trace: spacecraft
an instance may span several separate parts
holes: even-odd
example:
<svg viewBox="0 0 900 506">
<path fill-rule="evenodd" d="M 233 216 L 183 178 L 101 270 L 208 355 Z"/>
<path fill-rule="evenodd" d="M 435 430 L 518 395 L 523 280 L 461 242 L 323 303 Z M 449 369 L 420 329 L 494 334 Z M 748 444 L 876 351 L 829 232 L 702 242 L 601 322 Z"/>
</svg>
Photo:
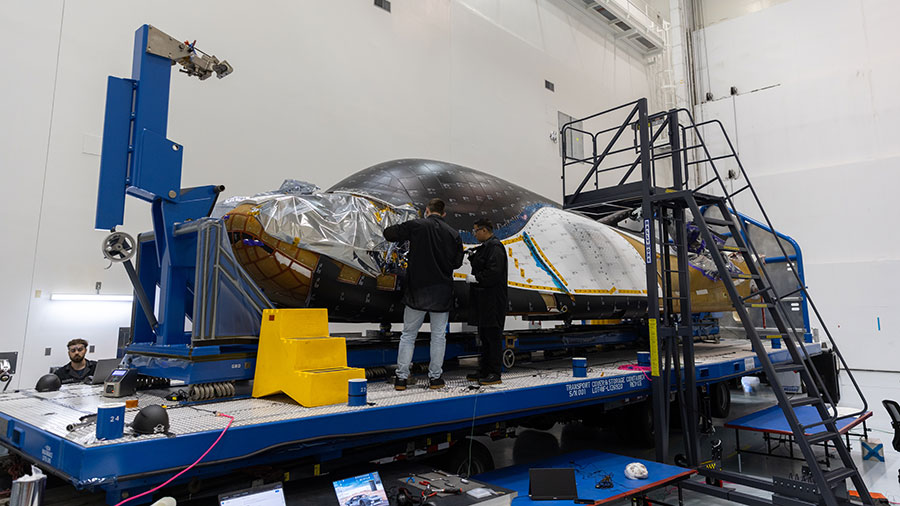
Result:
<svg viewBox="0 0 900 506">
<path fill-rule="evenodd" d="M 495 235 L 505 244 L 508 256 L 508 314 L 534 320 L 546 319 L 563 320 L 639 318 L 647 313 L 644 247 L 640 231 L 606 224 L 563 209 L 550 200 L 498 177 L 451 163 L 419 159 L 403 159 L 382 163 L 355 173 L 325 191 L 309 183 L 287 179 L 280 189 L 248 197 L 233 197 L 218 205 L 214 214 L 223 218 L 236 258 L 273 303 L 280 307 L 327 307 L 331 321 L 392 323 L 402 320 L 406 245 L 390 243 L 381 236 L 385 227 L 419 217 L 430 199 L 439 197 L 447 203 L 446 222 L 459 231 L 466 248 L 477 245 L 471 229 L 476 218 L 489 218 L 495 225 Z M 695 312 L 730 311 L 732 304 L 703 245 L 695 244 L 689 253 L 690 263 L 691 308 Z M 468 289 L 463 281 L 470 270 L 467 261 L 455 274 L 455 299 L 450 321 L 467 321 Z M 735 273 L 746 272 L 746 266 L 732 258 L 729 266 Z M 745 296 L 751 289 L 749 281 L 738 286 Z"/>
</svg>

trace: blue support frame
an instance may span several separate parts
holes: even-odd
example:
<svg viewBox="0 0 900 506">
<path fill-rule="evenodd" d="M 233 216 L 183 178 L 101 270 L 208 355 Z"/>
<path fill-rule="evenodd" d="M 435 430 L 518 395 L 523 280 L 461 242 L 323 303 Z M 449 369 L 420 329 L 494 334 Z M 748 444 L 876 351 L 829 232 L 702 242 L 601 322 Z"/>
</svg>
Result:
<svg viewBox="0 0 900 506">
<path fill-rule="evenodd" d="M 801 247 L 792 237 L 777 231 L 773 230 L 766 225 L 730 208 L 731 213 L 735 215 L 741 222 L 742 230 L 747 230 L 747 224 L 752 225 L 764 231 L 771 233 L 780 239 L 788 242 L 795 251 L 795 255 L 789 255 L 786 259 L 784 256 L 770 257 L 763 260 L 764 264 L 796 262 L 797 268 L 797 273 L 804 287 L 806 285 Z M 799 291 L 798 296 L 802 299 L 800 303 L 804 327 L 804 341 L 809 344 L 813 342 L 811 330 L 807 298 L 805 291 Z M 723 233 L 719 236 L 726 237 L 730 237 L 731 233 Z M 700 211 L 705 212 L 707 206 L 703 206 Z M 748 239 L 744 237 L 745 242 Z"/>
<path fill-rule="evenodd" d="M 756 227 L 773 234 L 778 238 L 784 240 L 789 243 L 794 250 L 795 254 L 790 255 L 786 258 L 782 256 L 775 257 L 771 257 L 764 259 L 764 263 L 768 264 L 773 263 L 782 263 L 795 262 L 798 276 L 804 287 L 806 285 L 802 252 L 798 243 L 791 237 L 777 231 L 772 230 L 764 224 L 746 216 L 741 213 L 735 213 L 742 222 L 743 229 L 746 229 L 748 223 Z M 801 291 L 797 294 L 801 299 L 801 306 L 804 328 L 804 341 L 808 343 L 812 343 L 812 337 L 806 292 Z"/>
<path fill-rule="evenodd" d="M 158 287 L 160 300 L 154 309 L 159 323 L 154 329 L 141 311 L 134 311 L 133 344 L 128 352 L 192 357 L 190 333 L 185 332 L 185 319 L 192 317 L 197 241 L 196 234 L 174 234 L 178 224 L 208 216 L 222 187 L 209 185 L 191 188 L 181 188 L 183 146 L 166 138 L 172 59 L 148 53 L 150 26 L 145 24 L 135 32 L 132 79 L 109 77 L 95 225 L 97 229 L 113 230 L 123 223 L 126 194 L 150 203 L 154 237 L 149 243 L 140 245 L 139 279 L 144 291 L 152 301 Z M 223 377 L 207 381 L 221 381 L 233 378 Z M 201 374 L 207 377 L 216 366 Z M 214 353 L 221 353 L 214 345 Z"/>
</svg>

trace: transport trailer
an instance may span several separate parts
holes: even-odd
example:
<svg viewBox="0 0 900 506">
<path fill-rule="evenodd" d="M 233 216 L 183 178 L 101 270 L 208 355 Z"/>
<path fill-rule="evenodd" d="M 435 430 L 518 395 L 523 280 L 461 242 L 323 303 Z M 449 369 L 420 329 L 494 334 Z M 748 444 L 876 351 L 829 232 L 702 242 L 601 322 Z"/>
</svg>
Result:
<svg viewBox="0 0 900 506">
<path fill-rule="evenodd" d="M 124 437 L 111 440 L 97 440 L 95 423 L 82 421 L 83 416 L 96 414 L 98 405 L 109 400 L 100 396 L 101 386 L 68 385 L 56 392 L 19 391 L 0 395 L 0 442 L 12 452 L 81 489 L 105 491 L 109 505 L 163 482 L 198 459 L 217 439 L 229 420 L 219 414 L 235 417 L 233 423 L 202 463 L 181 476 L 175 483 L 226 475 L 253 466 L 289 466 L 291 462 L 306 461 L 313 475 L 353 457 L 383 462 L 398 446 L 413 450 L 410 455 L 447 447 L 462 434 L 485 434 L 530 418 L 562 416 L 577 409 L 584 418 L 622 404 L 644 400 L 650 393 L 650 376 L 641 369 L 633 349 L 588 354 L 586 377 L 574 377 L 571 358 L 537 361 L 504 374 L 502 385 L 477 387 L 465 380 L 465 369 L 446 372 L 447 387 L 431 391 L 421 382 L 400 393 L 387 382 L 370 382 L 365 406 L 334 405 L 314 408 L 302 407 L 286 397 L 240 398 L 202 403 L 188 403 L 169 400 L 176 388 L 141 391 L 135 396 L 140 408 L 154 404 L 166 406 L 171 426 L 165 434 L 133 435 L 127 425 Z M 762 371 L 748 340 L 726 340 L 718 344 L 697 344 L 696 374 L 698 386 L 711 385 Z M 768 349 L 774 363 L 789 360 L 787 349 Z M 808 343 L 810 356 L 823 353 L 820 343 Z M 127 409 L 125 422 L 130 423 L 139 409 Z M 415 441 L 428 443 L 417 451 Z"/>
</svg>

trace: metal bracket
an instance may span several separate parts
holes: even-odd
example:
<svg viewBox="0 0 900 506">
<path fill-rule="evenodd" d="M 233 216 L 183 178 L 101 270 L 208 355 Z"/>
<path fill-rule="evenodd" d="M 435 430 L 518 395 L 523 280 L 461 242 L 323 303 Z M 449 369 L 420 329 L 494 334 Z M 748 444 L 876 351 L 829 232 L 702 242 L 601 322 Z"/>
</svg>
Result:
<svg viewBox="0 0 900 506">
<path fill-rule="evenodd" d="M 149 24 L 146 52 L 152 54 L 170 59 L 173 64 L 177 63 L 183 66 L 182 71 L 190 76 L 196 76 L 203 80 L 208 79 L 214 72 L 220 80 L 234 71 L 233 67 L 225 60 L 221 61 L 213 55 L 201 54 L 194 47 L 194 43 L 181 42 Z"/>
</svg>

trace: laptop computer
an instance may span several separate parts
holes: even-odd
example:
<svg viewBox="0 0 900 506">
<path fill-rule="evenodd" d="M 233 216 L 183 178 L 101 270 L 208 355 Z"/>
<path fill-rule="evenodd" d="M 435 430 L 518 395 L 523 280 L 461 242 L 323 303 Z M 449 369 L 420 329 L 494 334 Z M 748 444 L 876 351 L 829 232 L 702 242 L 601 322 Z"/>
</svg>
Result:
<svg viewBox="0 0 900 506">
<path fill-rule="evenodd" d="M 342 480 L 334 481 L 333 484 L 338 501 L 341 506 L 388 506 L 389 502 L 379 474 L 376 470 L 375 472 L 349 478 Z"/>
<path fill-rule="evenodd" d="M 529 497 L 533 500 L 572 500 L 577 499 L 577 489 L 574 468 L 534 468 L 529 470 Z"/>
<path fill-rule="evenodd" d="M 98 360 L 93 374 L 91 383 L 92 385 L 103 384 L 113 370 L 117 368 L 121 362 L 121 358 L 112 358 L 110 359 L 102 359 Z"/>
<path fill-rule="evenodd" d="M 282 484 L 282 482 L 272 484 L 221 494 L 218 496 L 219 506 L 286 506 Z"/>
</svg>

